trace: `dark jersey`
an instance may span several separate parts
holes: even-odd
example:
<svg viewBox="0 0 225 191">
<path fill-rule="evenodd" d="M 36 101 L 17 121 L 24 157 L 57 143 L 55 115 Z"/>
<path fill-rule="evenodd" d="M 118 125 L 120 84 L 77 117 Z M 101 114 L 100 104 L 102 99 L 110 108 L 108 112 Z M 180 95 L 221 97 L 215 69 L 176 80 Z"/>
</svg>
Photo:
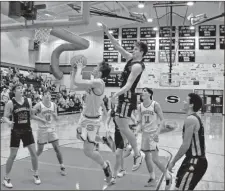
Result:
<svg viewBox="0 0 225 191">
<path fill-rule="evenodd" d="M 115 131 L 120 131 L 117 124 L 115 120 L 115 110 L 113 109 L 111 109 L 111 116 L 113 119 L 113 120 L 115 127 Z"/>
<path fill-rule="evenodd" d="M 126 84 L 128 79 L 131 72 L 131 69 L 134 64 L 140 64 L 142 67 L 142 72 L 139 74 L 134 82 L 131 87 L 130 90 L 123 94 L 119 96 L 119 102 L 130 102 L 134 104 L 138 103 L 137 102 L 137 94 L 136 96 L 135 91 L 136 87 L 140 80 L 142 73 L 145 68 L 145 66 L 143 62 L 136 62 L 138 61 L 132 62 L 132 59 L 128 61 L 124 68 L 124 70 L 121 75 L 120 80 L 121 83 L 120 88 L 124 87 Z"/>
<path fill-rule="evenodd" d="M 21 106 L 19 103 L 18 104 L 14 98 L 12 100 L 13 105 L 12 118 L 13 116 L 14 125 L 14 129 L 26 129 L 31 128 L 30 125 L 30 106 L 27 98 L 24 98 L 24 102 Z"/>
<path fill-rule="evenodd" d="M 198 119 L 200 126 L 199 130 L 198 131 L 193 133 L 191 143 L 189 148 L 187 152 L 186 153 L 186 157 L 190 158 L 193 157 L 205 157 L 205 142 L 204 127 L 202 122 L 200 118 L 197 114 L 191 114 L 194 116 Z M 183 137 L 184 135 L 185 129 L 183 126 Z"/>
</svg>

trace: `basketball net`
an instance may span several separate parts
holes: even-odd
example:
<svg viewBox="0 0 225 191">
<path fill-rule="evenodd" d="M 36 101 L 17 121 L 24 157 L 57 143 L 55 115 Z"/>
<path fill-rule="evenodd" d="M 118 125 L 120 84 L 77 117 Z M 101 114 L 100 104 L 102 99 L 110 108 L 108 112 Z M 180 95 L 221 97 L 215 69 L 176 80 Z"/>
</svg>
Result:
<svg viewBox="0 0 225 191">
<path fill-rule="evenodd" d="M 50 34 L 52 29 L 50 28 L 36 28 L 35 30 L 34 41 L 38 44 L 47 43 L 49 39 Z M 49 20 L 53 20 L 54 18 L 48 16 L 37 14 L 37 20 L 42 20 L 40 21 Z"/>
</svg>

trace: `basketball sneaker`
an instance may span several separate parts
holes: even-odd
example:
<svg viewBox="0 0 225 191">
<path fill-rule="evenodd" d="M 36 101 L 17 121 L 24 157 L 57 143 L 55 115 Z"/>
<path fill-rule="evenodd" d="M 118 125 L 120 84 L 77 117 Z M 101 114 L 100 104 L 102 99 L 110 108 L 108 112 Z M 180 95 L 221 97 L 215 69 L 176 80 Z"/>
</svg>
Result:
<svg viewBox="0 0 225 191">
<path fill-rule="evenodd" d="M 150 178 L 147 183 L 147 184 L 144 185 L 144 187 L 151 187 L 156 185 L 156 180 L 152 178 Z"/>
<path fill-rule="evenodd" d="M 66 174 L 65 167 L 62 167 L 60 168 L 61 172 L 60 172 L 62 176 L 65 176 Z"/>
<path fill-rule="evenodd" d="M 110 163 L 109 161 L 106 161 L 107 167 L 103 169 L 106 179 L 106 182 L 109 183 L 112 177 L 112 172 L 111 168 Z"/>
<path fill-rule="evenodd" d="M 135 171 L 139 169 L 143 161 L 144 157 L 144 154 L 141 150 L 139 156 L 134 156 L 134 163 L 132 169 L 132 171 Z"/>
<path fill-rule="evenodd" d="M 118 173 L 117 176 L 117 177 L 121 178 L 126 175 L 126 170 L 121 169 Z"/>
<path fill-rule="evenodd" d="M 172 183 L 172 175 L 170 173 L 170 179 L 166 179 L 166 183 L 165 190 L 170 190 Z"/>
<path fill-rule="evenodd" d="M 41 181 L 38 175 L 33 175 L 34 181 L 34 183 L 38 185 L 41 184 Z"/>
<path fill-rule="evenodd" d="M 5 178 L 4 176 L 4 179 L 2 183 L 5 187 L 10 188 L 14 187 L 13 186 L 10 179 L 9 178 Z"/>
<path fill-rule="evenodd" d="M 116 177 L 112 177 L 110 181 L 110 184 L 113 184 L 111 185 L 116 184 Z"/>
</svg>

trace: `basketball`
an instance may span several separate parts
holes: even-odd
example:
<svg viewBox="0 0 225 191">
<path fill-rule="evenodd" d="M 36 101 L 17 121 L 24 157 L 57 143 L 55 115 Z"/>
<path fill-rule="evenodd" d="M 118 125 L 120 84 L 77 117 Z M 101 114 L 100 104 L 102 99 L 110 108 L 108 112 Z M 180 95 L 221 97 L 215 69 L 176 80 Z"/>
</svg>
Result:
<svg viewBox="0 0 225 191">
<path fill-rule="evenodd" d="M 72 67 L 77 68 L 76 64 L 79 62 L 81 62 L 83 65 L 84 68 L 87 64 L 87 58 L 83 55 L 77 55 L 75 56 L 71 59 L 70 63 Z"/>
</svg>

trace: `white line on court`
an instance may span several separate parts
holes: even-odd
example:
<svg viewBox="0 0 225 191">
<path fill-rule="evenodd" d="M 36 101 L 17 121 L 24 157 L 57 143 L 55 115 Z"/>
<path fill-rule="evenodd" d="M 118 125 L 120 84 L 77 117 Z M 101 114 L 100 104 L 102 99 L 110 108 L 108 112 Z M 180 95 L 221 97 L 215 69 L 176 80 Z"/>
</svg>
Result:
<svg viewBox="0 0 225 191">
<path fill-rule="evenodd" d="M 89 168 L 77 166 L 67 165 L 64 164 L 65 167 L 75 169 L 84 170 L 91 171 L 95 171 L 102 172 L 102 171 L 101 169 L 93 168 Z M 150 176 L 148 174 L 132 173 L 127 173 L 127 175 L 137 176 L 148 177 Z M 38 161 L 39 164 L 47 165 L 52 166 L 57 166 L 58 168 L 59 164 L 48 163 L 46 162 Z M 24 161 L 26 162 L 30 162 L 30 160 L 23 159 L 21 160 L 20 161 L 20 162 Z"/>
</svg>

